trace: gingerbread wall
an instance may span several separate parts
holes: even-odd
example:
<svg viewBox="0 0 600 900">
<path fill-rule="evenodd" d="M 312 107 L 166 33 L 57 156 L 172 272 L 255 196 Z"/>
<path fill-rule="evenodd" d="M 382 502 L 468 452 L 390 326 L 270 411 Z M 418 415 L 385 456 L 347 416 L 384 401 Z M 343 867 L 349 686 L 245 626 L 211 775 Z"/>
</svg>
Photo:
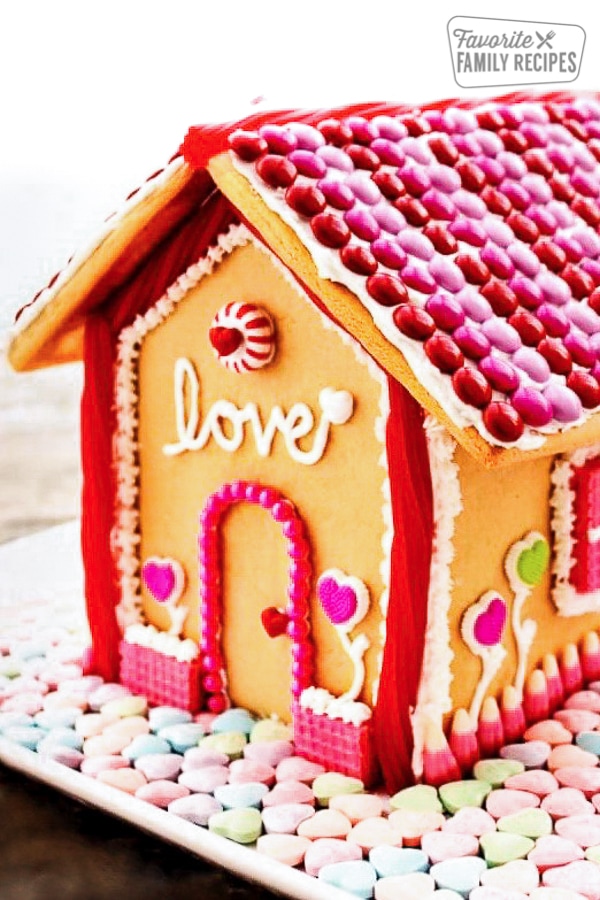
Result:
<svg viewBox="0 0 600 900">
<path fill-rule="evenodd" d="M 514 684 L 519 662 L 518 632 L 529 619 L 535 624 L 535 636 L 525 655 L 525 674 L 539 666 L 546 653 L 560 654 L 567 643 L 577 642 L 589 631 L 598 626 L 599 616 L 592 614 L 570 617 L 560 616 L 550 596 L 551 559 L 544 565 L 544 541 L 553 554 L 553 536 L 551 530 L 551 473 L 555 458 L 549 457 L 521 463 L 501 470 L 487 470 L 476 462 L 461 448 L 457 447 L 455 457 L 458 467 L 463 510 L 456 520 L 454 541 L 455 557 L 452 566 L 453 587 L 450 624 L 450 638 L 453 650 L 451 697 L 453 707 L 469 707 L 482 673 L 482 658 L 469 649 L 460 630 L 466 611 L 489 591 L 495 591 L 505 601 L 507 614 L 500 643 L 507 652 L 490 683 L 488 693 L 499 698 L 502 686 Z M 516 584 L 524 599 L 517 623 L 511 622 L 517 598 L 505 568 L 506 553 L 516 545 L 523 562 L 533 566 L 531 580 L 537 578 L 536 565 L 544 569 L 538 584 Z M 539 538 L 526 539 L 530 533 L 537 533 Z"/>
<path fill-rule="evenodd" d="M 208 496 L 226 482 L 242 479 L 276 487 L 294 504 L 306 526 L 311 546 L 314 578 L 332 567 L 359 578 L 369 587 L 371 602 L 369 613 L 351 636 L 364 631 L 371 642 L 366 655 L 366 687 L 360 699 L 370 701 L 381 649 L 381 609 L 386 563 L 382 543 L 387 528 L 383 510 L 387 473 L 382 461 L 384 430 L 380 423 L 375 434 L 383 385 L 338 332 L 324 325 L 321 315 L 290 283 L 262 250 L 251 244 L 237 248 L 181 300 L 172 314 L 144 337 L 138 368 L 140 563 L 151 556 L 170 557 L 181 562 L 187 576 L 182 602 L 190 609 L 183 634 L 199 639 L 198 518 Z M 286 607 L 288 557 L 280 527 L 262 507 L 242 502 L 233 505 L 223 520 L 224 573 L 222 589 L 222 635 L 232 703 L 289 718 L 290 690 L 290 639 L 286 636 L 268 637 L 259 618 L 264 607 Z M 261 458 L 248 423 L 239 450 L 224 451 L 211 436 L 203 448 L 167 456 L 163 447 L 178 441 L 174 393 L 174 373 L 178 358 L 191 362 L 198 379 L 200 423 L 217 401 L 227 399 L 240 409 L 247 403 L 256 403 L 264 425 L 276 405 L 286 412 L 296 403 L 306 404 L 314 414 L 316 427 L 320 418 L 319 393 L 325 387 L 351 392 L 354 412 L 345 424 L 331 424 L 324 453 L 312 466 L 291 458 L 281 434 L 276 432 L 269 454 Z M 240 301 L 258 303 L 272 315 L 276 331 L 276 355 L 270 364 L 256 372 L 240 374 L 227 370 L 214 355 L 207 333 L 215 314 L 225 303 Z M 310 616 L 316 650 L 316 684 L 339 695 L 349 688 L 354 670 L 334 628 L 324 613 L 312 589 Z M 146 620 L 166 630 L 170 617 L 142 585 L 143 607 Z M 301 451 L 310 449 L 315 441 L 314 429 L 296 442 Z M 186 412 L 190 412 L 190 379 L 185 384 Z M 221 420 L 224 435 L 231 434 L 231 424 Z"/>
</svg>

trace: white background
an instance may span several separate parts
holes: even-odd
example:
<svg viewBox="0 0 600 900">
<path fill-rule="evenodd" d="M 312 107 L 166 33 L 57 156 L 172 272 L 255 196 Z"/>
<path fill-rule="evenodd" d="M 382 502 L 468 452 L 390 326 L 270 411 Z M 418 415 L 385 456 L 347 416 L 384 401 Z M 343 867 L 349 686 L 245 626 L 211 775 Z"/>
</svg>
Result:
<svg viewBox="0 0 600 900">
<path fill-rule="evenodd" d="M 484 92 L 459 89 L 453 79 L 446 27 L 451 16 L 469 15 L 567 22 L 581 25 L 588 33 L 582 68 L 574 89 L 600 89 L 600 18 L 590 0 L 505 2 L 409 0 L 185 0 L 23 0 L 14 3 L 4 0 L 0 7 L 0 326 L 5 325 L 16 308 L 47 280 L 120 199 L 171 156 L 191 123 L 244 115 L 255 97 L 264 95 L 270 105 L 324 105 L 356 100 L 424 101 L 452 96 L 481 96 Z"/>
</svg>

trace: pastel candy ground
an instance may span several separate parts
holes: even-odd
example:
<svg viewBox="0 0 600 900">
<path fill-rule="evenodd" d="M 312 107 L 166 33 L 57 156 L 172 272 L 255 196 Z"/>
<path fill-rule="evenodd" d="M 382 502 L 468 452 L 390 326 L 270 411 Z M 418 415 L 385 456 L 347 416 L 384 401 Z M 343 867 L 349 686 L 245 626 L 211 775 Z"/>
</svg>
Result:
<svg viewBox="0 0 600 900">
<path fill-rule="evenodd" d="M 316 877 L 350 895 L 382 900 L 419 900 L 433 895 L 441 900 L 523 900 L 600 900 L 600 732 L 590 728 L 600 715 L 600 689 L 575 693 L 553 719 L 529 727 L 526 742 L 500 748 L 496 758 L 478 762 L 473 776 L 435 788 L 423 784 L 403 789 L 390 798 L 365 791 L 362 782 L 296 756 L 288 725 L 271 720 L 258 720 L 246 710 L 235 709 L 221 715 L 202 713 L 195 716 L 167 706 L 148 709 L 146 698 L 82 674 L 81 667 L 71 661 L 49 664 L 36 655 L 16 662 L 0 659 L 12 676 L 0 675 L 0 731 L 46 758 L 118 790 L 231 841 L 251 845 L 275 863 L 304 868 L 308 877 Z M 65 658 L 75 657 L 70 646 Z"/>
</svg>

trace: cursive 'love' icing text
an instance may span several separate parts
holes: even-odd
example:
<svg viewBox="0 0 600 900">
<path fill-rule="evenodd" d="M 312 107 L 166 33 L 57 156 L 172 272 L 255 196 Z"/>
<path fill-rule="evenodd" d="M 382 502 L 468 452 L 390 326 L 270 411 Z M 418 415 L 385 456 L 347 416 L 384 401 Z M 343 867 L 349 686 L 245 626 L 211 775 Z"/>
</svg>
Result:
<svg viewBox="0 0 600 900">
<path fill-rule="evenodd" d="M 328 443 L 331 425 L 344 425 L 353 415 L 354 401 L 351 392 L 325 387 L 319 394 L 320 417 L 316 427 L 314 413 L 306 403 L 296 401 L 286 413 L 279 405 L 274 405 L 264 425 L 257 404 L 251 401 L 239 409 L 231 400 L 219 399 L 208 410 L 202 423 L 199 402 L 200 382 L 193 363 L 188 358 L 180 358 L 175 362 L 174 377 L 174 389 L 177 442 L 165 444 L 162 451 L 170 457 L 191 450 L 203 449 L 211 438 L 225 451 L 234 452 L 240 448 L 246 436 L 246 424 L 254 440 L 258 454 L 263 458 L 270 455 L 276 433 L 280 432 L 288 453 L 293 460 L 304 465 L 312 465 L 321 459 Z M 297 442 L 312 434 L 314 438 L 311 449 L 302 449 Z"/>
</svg>

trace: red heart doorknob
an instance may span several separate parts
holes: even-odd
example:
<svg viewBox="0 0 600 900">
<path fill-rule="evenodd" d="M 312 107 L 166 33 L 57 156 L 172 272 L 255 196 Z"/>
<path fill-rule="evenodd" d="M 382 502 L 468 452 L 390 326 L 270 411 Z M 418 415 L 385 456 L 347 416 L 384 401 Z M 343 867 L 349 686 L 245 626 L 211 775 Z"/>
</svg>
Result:
<svg viewBox="0 0 600 900">
<path fill-rule="evenodd" d="M 262 610 L 261 615 L 261 622 L 268 636 L 272 638 L 285 634 L 289 621 L 289 615 L 273 606 Z"/>
</svg>

